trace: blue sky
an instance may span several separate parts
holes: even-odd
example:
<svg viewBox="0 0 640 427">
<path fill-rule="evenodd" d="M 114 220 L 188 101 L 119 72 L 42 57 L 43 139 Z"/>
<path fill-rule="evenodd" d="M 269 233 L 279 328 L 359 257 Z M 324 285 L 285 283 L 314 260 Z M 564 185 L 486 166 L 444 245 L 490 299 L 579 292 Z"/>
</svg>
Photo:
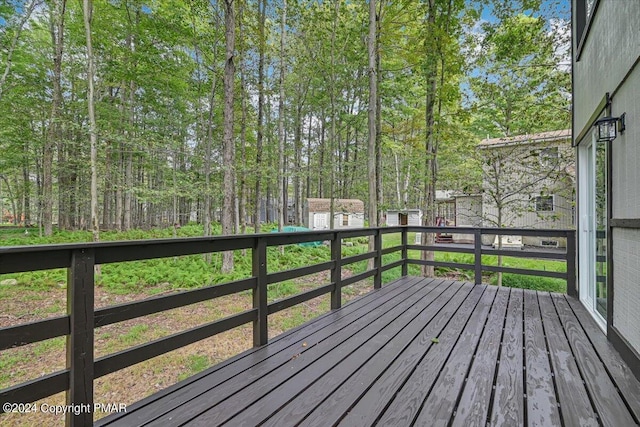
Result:
<svg viewBox="0 0 640 427">
<path fill-rule="evenodd" d="M 552 19 L 556 19 L 569 20 L 571 9 L 570 0 L 544 0 L 540 11 L 535 13 L 534 16 L 543 16 L 548 21 Z M 484 6 L 481 16 L 481 19 L 490 22 L 494 22 L 496 19 L 493 13 L 493 7 L 489 5 Z M 529 11 L 525 11 L 525 13 L 531 13 L 530 9 Z"/>
</svg>

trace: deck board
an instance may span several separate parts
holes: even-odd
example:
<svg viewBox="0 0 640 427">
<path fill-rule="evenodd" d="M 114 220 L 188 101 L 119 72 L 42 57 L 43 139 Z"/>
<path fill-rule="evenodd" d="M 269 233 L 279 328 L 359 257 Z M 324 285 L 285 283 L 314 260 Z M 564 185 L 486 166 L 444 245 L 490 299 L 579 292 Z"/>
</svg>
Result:
<svg viewBox="0 0 640 427">
<path fill-rule="evenodd" d="M 497 287 L 488 286 L 485 291 L 460 335 L 458 340 L 450 354 L 449 358 L 440 372 L 437 380 L 424 403 L 423 407 L 414 424 L 418 425 L 447 426 L 450 420 L 474 354 L 482 332 L 486 324 L 487 318 L 496 295 Z"/>
<path fill-rule="evenodd" d="M 299 408 L 308 412 L 308 408 L 312 408 L 315 401 L 339 385 L 340 381 L 362 367 L 365 362 L 372 357 L 391 340 L 403 331 L 412 326 L 413 320 L 419 315 L 424 304 L 424 299 L 430 296 L 430 292 L 399 313 L 398 317 L 380 319 L 382 328 L 378 332 L 372 331 L 375 335 L 363 342 L 346 348 L 337 347 L 325 355 L 312 365 L 301 371 L 295 376 L 287 379 L 277 387 L 272 389 L 258 401 L 227 421 L 229 425 L 256 425 L 262 422 L 272 414 L 287 403 L 291 403 L 292 409 Z M 206 413 L 197 419 L 208 425 L 212 425 L 212 418 Z M 446 304 L 447 296 L 436 300 L 437 304 Z M 282 420 L 286 424 L 294 424 L 294 418 Z"/>
<path fill-rule="evenodd" d="M 268 426 L 275 426 L 295 424 L 304 420 L 304 425 L 325 425 L 338 421 L 356 399 L 374 383 L 382 372 L 404 353 L 408 344 L 425 325 L 429 323 L 450 300 L 455 293 L 460 291 L 460 287 L 452 284 L 447 288 L 448 292 L 440 295 L 429 305 L 425 305 L 420 313 L 416 316 L 396 335 L 384 342 L 378 344 L 380 350 L 359 366 L 357 370 L 350 365 L 341 365 L 331 372 L 331 376 L 326 376 L 314 384 L 265 423 Z M 354 360 L 355 365 L 359 364 Z"/>
<path fill-rule="evenodd" d="M 640 423 L 640 399 L 636 398 L 640 395 L 640 382 L 633 374 L 631 370 L 611 344 L 592 318 L 588 314 L 577 299 L 573 298 L 566 298 L 562 295 L 557 294 L 552 296 L 562 319 L 570 317 L 572 312 L 577 319 L 603 363 L 608 373 L 612 377 L 620 391 L 623 398 L 629 407 L 636 423 Z"/>
<path fill-rule="evenodd" d="M 402 287 L 392 286 L 383 287 L 378 298 L 370 299 L 369 303 L 360 307 L 360 304 L 350 304 L 335 313 L 346 311 L 345 315 L 324 317 L 325 322 L 314 323 L 311 328 L 303 328 L 281 340 L 275 341 L 233 364 L 222 370 L 214 371 L 207 375 L 201 375 L 200 379 L 192 385 L 185 386 L 168 395 L 149 404 L 137 411 L 131 413 L 137 415 L 130 418 L 133 426 L 145 421 L 153 426 L 153 419 L 159 426 L 172 410 L 181 410 L 184 405 L 214 389 L 216 396 L 220 396 L 221 390 L 220 386 L 225 384 L 240 387 L 260 378 L 267 370 L 267 366 L 277 366 L 290 360 L 293 356 L 311 348 L 311 346 L 303 347 L 304 342 L 316 344 L 329 339 L 341 329 L 355 324 L 356 327 L 375 317 L 372 313 L 379 309 L 384 313 L 385 307 L 392 307 L 398 300 L 419 291 L 423 287 L 418 280 L 405 280 Z"/>
<path fill-rule="evenodd" d="M 558 388 L 561 412 L 564 422 L 568 425 L 593 426 L 598 425 L 590 399 L 569 344 L 563 331 L 559 319 L 556 315 L 554 307 L 551 303 L 550 297 L 546 294 L 540 294 L 539 299 L 543 315 L 543 320 L 549 344 L 550 355 L 554 370 L 558 374 L 555 380 Z"/>
<path fill-rule="evenodd" d="M 257 401 L 270 391 L 284 382 L 304 371 L 306 375 L 321 375 L 330 365 L 330 360 L 342 354 L 347 354 L 373 337 L 389 323 L 402 314 L 429 292 L 431 286 L 418 286 L 417 290 L 405 298 L 395 298 L 377 309 L 366 314 L 351 324 L 341 327 L 335 334 L 331 335 L 331 342 L 323 346 L 321 342 L 310 341 L 306 347 L 293 348 L 289 350 L 288 357 L 270 360 L 253 368 L 239 378 L 224 383 L 216 388 L 216 393 L 204 393 L 190 400 L 188 405 L 183 405 L 168 413 L 150 425 L 163 426 L 168 419 L 171 423 L 181 424 L 198 417 L 203 425 L 212 426 L 223 422 L 250 404 Z M 315 377 L 311 376 L 303 381 L 309 381 Z"/>
<path fill-rule="evenodd" d="M 431 279 L 405 277 L 270 341 L 268 345 L 250 350 L 129 407 L 126 414 L 115 414 L 95 423 L 112 426 L 167 425 L 291 426 L 369 425 L 400 426 L 445 425 L 460 426 L 510 425 L 636 425 L 640 408 L 640 384 L 583 308 L 575 299 L 563 295 Z"/>
<path fill-rule="evenodd" d="M 512 288 L 504 326 L 504 330 L 500 353 L 498 371 L 495 383 L 495 388 L 491 416 L 491 424 L 497 426 L 524 426 L 524 414 L 525 408 L 524 404 L 523 353 L 523 290 Z"/>
<path fill-rule="evenodd" d="M 510 293 L 510 288 L 499 288 L 491 310 L 470 369 L 467 375 L 465 385 L 455 411 L 452 427 L 482 426 L 486 425 L 494 380 L 494 377 L 503 328 L 504 320 Z"/>
<path fill-rule="evenodd" d="M 378 423 L 383 426 L 396 425 L 412 425 L 422 407 L 424 401 L 431 391 L 438 374 L 454 346 L 461 331 L 485 290 L 485 286 L 474 286 L 454 316 L 450 318 L 445 327 L 434 337 L 439 341 L 429 346 L 425 354 L 403 386 L 396 395 Z"/>
<path fill-rule="evenodd" d="M 532 425 L 560 425 L 560 417 L 554 383 L 554 376 L 549 359 L 546 341 L 542 323 L 541 310 L 538 304 L 538 294 L 533 291 L 524 291 L 525 342 L 527 413 L 527 424 Z"/>
<path fill-rule="evenodd" d="M 562 324 L 572 352 L 576 359 L 588 392 L 600 418 L 601 423 L 605 426 L 619 426 L 634 425 L 635 422 L 626 407 L 614 384 L 608 375 L 605 368 L 584 331 L 575 317 L 567 313 Z"/>
<path fill-rule="evenodd" d="M 397 358 L 394 362 L 367 391 L 349 411 L 341 421 L 340 425 L 348 426 L 353 425 L 372 425 L 384 412 L 397 392 L 407 380 L 425 353 L 433 344 L 432 339 L 437 336 L 457 310 L 471 288 L 467 287 L 464 292 L 458 293 L 451 301 L 420 333 L 403 354 L 401 358 Z"/>
</svg>

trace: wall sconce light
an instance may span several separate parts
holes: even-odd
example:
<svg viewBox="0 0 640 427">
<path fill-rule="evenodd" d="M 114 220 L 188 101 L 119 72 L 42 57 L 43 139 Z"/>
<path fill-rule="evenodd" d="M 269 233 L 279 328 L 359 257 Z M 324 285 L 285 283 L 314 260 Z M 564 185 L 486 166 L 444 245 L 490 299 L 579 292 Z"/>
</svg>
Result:
<svg viewBox="0 0 640 427">
<path fill-rule="evenodd" d="M 626 127 L 625 121 L 626 113 L 624 113 L 619 117 L 612 117 L 610 116 L 599 119 L 594 123 L 594 127 L 597 127 L 598 131 L 598 142 L 613 141 L 617 136 L 617 132 L 620 132 L 620 134 L 624 134 Z"/>
</svg>

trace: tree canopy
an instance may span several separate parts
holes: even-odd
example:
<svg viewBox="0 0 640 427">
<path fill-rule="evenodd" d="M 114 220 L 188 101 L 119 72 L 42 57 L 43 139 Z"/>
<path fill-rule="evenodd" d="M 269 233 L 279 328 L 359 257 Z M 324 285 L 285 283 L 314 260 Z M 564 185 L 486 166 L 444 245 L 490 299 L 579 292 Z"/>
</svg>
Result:
<svg viewBox="0 0 640 427">
<path fill-rule="evenodd" d="M 0 195 L 2 221 L 40 225 L 46 235 L 53 227 L 91 229 L 92 217 L 100 228 L 127 229 L 198 221 L 211 231 L 210 221 L 223 220 L 225 232 L 245 230 L 247 224 L 281 220 L 286 223 L 302 223 L 302 205 L 306 197 L 357 198 L 375 201 L 376 209 L 433 206 L 436 188 L 467 192 L 480 190 L 482 170 L 474 150 L 480 138 L 568 128 L 570 74 L 561 65 L 562 39 L 567 21 L 543 12 L 544 1 L 456 0 L 345 2 L 238 0 L 213 1 L 93 0 L 89 22 L 82 3 L 59 0 L 13 0 L 0 3 Z M 370 103 L 376 102 L 373 116 L 368 115 Z M 95 181 L 92 210 L 92 173 Z"/>
</svg>

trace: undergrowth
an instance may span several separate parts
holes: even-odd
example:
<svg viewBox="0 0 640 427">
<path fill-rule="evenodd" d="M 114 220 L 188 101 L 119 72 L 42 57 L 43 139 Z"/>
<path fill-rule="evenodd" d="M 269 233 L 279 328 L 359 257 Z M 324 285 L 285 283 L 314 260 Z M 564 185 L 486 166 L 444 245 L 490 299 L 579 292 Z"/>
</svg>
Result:
<svg viewBox="0 0 640 427">
<path fill-rule="evenodd" d="M 244 279 L 252 276 L 252 259 L 251 250 L 236 250 L 234 254 L 234 270 L 229 273 L 221 273 L 222 257 L 220 253 L 211 254 L 209 264 L 203 255 L 183 256 L 101 265 L 101 274 L 96 276 L 96 285 L 112 293 L 123 294 L 141 292 L 148 288 L 175 289 L 187 289 Z M 325 245 L 314 247 L 295 245 L 287 245 L 282 248 L 269 247 L 267 251 L 268 273 L 298 268 L 329 261 L 331 256 L 330 247 Z M 47 238 L 38 236 L 37 230 L 31 229 L 26 233 L 21 229 L 0 229 L 0 246 L 71 243 L 91 241 L 91 233 L 84 231 L 56 231 L 53 236 Z M 159 228 L 148 230 L 133 230 L 125 232 L 103 231 L 99 237 L 104 241 L 131 240 L 202 236 L 202 226 L 195 224 L 189 224 L 178 229 L 168 228 Z M 1 275 L 0 280 L 15 279 L 18 283 L 11 286 L 44 289 L 55 286 L 66 287 L 66 269 L 49 270 Z M 503 286 L 558 292 L 566 292 L 565 280 L 558 279 L 508 274 L 504 273 Z M 554 261 L 504 257 L 503 266 L 537 270 L 566 271 L 566 263 Z M 270 286 L 269 298 L 280 298 L 297 293 L 299 286 L 291 280 Z M 367 252 L 367 237 L 347 240 L 351 243 L 342 247 L 342 256 L 346 257 Z M 438 252 L 435 258 L 439 261 L 472 264 L 474 259 L 472 254 Z M 459 280 L 473 280 L 473 270 L 456 270 L 444 267 L 436 267 L 436 274 L 440 276 L 455 277 Z M 367 270 L 368 260 L 342 266 L 355 275 Z M 383 235 L 383 247 L 390 247 L 400 245 L 400 233 Z M 386 283 L 400 277 L 400 267 L 383 272 L 382 282 Z M 391 263 L 400 259 L 400 252 L 383 255 L 383 265 Z M 497 265 L 497 256 L 483 256 L 483 265 Z M 420 266 L 410 265 L 409 274 L 420 275 Z M 488 274 L 485 279 L 490 283 L 496 284 L 496 274 Z M 409 258 L 419 258 L 418 251 L 409 251 Z M 264 232 L 274 228 L 273 223 L 261 227 Z M 213 233 L 220 234 L 220 224 L 214 224 Z M 0 285 L 0 296 L 6 285 Z M 409 236 L 409 241 L 413 242 L 413 236 Z"/>
</svg>

